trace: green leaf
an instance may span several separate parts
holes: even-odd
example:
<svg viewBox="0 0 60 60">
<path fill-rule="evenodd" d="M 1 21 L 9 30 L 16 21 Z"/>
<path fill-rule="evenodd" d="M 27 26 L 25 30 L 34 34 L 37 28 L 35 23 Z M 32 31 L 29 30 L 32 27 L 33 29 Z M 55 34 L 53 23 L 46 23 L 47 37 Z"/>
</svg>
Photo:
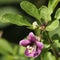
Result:
<svg viewBox="0 0 60 60">
<path fill-rule="evenodd" d="M 60 19 L 60 7 L 56 12 L 55 17 L 53 18 Z"/>
<path fill-rule="evenodd" d="M 40 19 L 39 14 L 39 12 L 35 5 L 27 1 L 23 1 L 23 3 L 22 1 L 20 5 L 21 7 L 25 12 L 39 20 Z"/>
<path fill-rule="evenodd" d="M 58 34 L 60 38 L 60 25 L 58 28 L 54 30 L 49 32 L 49 36 L 52 37 L 57 34 Z"/>
<path fill-rule="evenodd" d="M 49 13 L 50 13 L 48 8 L 45 6 L 43 6 L 39 8 L 40 15 L 40 19 L 41 18 L 46 22 L 51 21 L 51 17 Z"/>
<path fill-rule="evenodd" d="M 46 52 L 44 55 L 43 60 L 56 60 L 55 57 L 56 56 L 53 56 L 50 52 Z"/>
<path fill-rule="evenodd" d="M 15 14 L 19 14 L 19 12 L 16 8 L 8 6 L 4 7 L 0 7 L 0 20 L 1 18 L 4 14 L 10 13 Z M 3 28 L 10 25 L 10 24 L 0 22 L 0 28 Z"/>
<path fill-rule="evenodd" d="M 49 24 L 46 28 L 47 31 L 52 31 L 56 29 L 58 26 L 59 28 L 59 20 L 57 20 L 53 21 L 50 25 Z"/>
<path fill-rule="evenodd" d="M 54 40 L 54 45 L 55 43 L 56 47 L 60 48 L 60 44 L 59 40 Z"/>
<path fill-rule="evenodd" d="M 50 14 L 54 12 L 53 11 L 57 5 L 59 1 L 60 0 L 49 0 L 48 7 L 50 11 Z"/>
<path fill-rule="evenodd" d="M 31 24 L 27 21 L 29 20 L 26 20 L 23 16 L 16 14 L 7 14 L 3 15 L 0 21 L 3 23 L 10 23 L 15 24 L 19 26 L 31 26 Z"/>
<path fill-rule="evenodd" d="M 0 39 L 0 52 L 4 52 L 2 51 L 6 52 L 11 53 L 13 54 L 13 50 L 9 43 L 4 39 Z"/>
</svg>

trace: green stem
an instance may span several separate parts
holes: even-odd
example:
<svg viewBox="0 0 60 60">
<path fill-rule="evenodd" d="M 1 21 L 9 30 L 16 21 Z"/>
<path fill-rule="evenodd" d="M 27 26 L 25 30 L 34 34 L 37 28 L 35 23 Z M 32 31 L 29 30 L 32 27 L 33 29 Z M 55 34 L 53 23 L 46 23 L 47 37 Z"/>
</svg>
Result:
<svg viewBox="0 0 60 60">
<path fill-rule="evenodd" d="M 49 36 L 48 32 L 46 32 L 48 38 L 47 39 L 52 48 L 52 50 L 56 58 L 56 60 L 58 60 L 58 57 L 56 52 L 57 52 L 53 42 L 51 38 Z"/>
</svg>

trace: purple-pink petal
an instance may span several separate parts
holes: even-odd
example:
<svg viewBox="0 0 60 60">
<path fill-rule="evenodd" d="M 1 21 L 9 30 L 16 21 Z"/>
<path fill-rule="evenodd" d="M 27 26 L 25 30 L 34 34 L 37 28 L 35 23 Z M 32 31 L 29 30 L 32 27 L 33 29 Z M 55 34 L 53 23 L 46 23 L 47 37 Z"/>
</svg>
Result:
<svg viewBox="0 0 60 60">
<path fill-rule="evenodd" d="M 39 49 L 42 49 L 44 46 L 42 42 L 36 41 L 36 44 Z"/>
<path fill-rule="evenodd" d="M 35 52 L 35 51 L 31 53 L 28 52 L 28 49 L 25 50 L 25 55 L 29 57 L 33 57 Z"/>
<path fill-rule="evenodd" d="M 18 43 L 21 45 L 25 47 L 29 44 L 30 44 L 30 41 L 25 39 L 23 40 L 22 40 Z"/>
<path fill-rule="evenodd" d="M 28 36 L 29 37 L 27 37 L 30 42 L 35 42 L 36 40 L 36 38 L 34 34 L 32 33 L 34 32 L 30 32 Z"/>
<path fill-rule="evenodd" d="M 38 47 L 37 50 L 33 51 L 30 55 L 28 52 L 28 49 L 25 50 L 25 54 L 26 56 L 35 58 L 39 56 L 41 52 L 41 51 Z"/>
<path fill-rule="evenodd" d="M 33 57 L 35 58 L 39 56 L 41 52 L 41 51 L 38 47 L 36 51 L 37 52 L 35 52 Z"/>
</svg>

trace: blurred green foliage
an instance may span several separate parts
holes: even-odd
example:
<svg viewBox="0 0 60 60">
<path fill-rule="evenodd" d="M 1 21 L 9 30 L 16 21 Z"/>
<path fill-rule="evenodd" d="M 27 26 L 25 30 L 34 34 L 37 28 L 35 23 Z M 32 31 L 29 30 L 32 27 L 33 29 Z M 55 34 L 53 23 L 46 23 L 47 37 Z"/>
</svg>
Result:
<svg viewBox="0 0 60 60">
<path fill-rule="evenodd" d="M 22 0 L 0 0 L 0 4 L 5 4 L 6 3 L 6 4 L 9 4 L 9 3 L 18 3 L 21 2 Z M 24 1 L 24 0 L 23 1 Z"/>
<path fill-rule="evenodd" d="M 13 14 L 19 14 L 19 12 L 16 8 L 9 6 L 5 6 L 7 7 L 1 7 L 0 9 L 0 20 L 3 20 L 1 18 L 4 14 L 10 13 Z M 0 21 L 0 28 L 3 28 L 11 24 L 7 23 L 3 23 Z"/>
<path fill-rule="evenodd" d="M 6 27 L 11 25 L 13 24 L 17 26 L 25 26 L 29 29 L 30 29 L 34 31 L 35 30 L 31 27 L 33 27 L 32 25 L 34 21 L 38 21 L 37 22 L 39 26 L 39 28 L 41 24 L 45 25 L 43 24 L 48 23 L 46 26 L 45 30 L 49 32 L 47 33 L 50 35 L 46 35 L 44 30 L 43 32 L 38 29 L 35 29 L 38 31 L 37 35 L 40 33 L 38 32 L 42 33 L 43 34 L 42 38 L 44 35 L 44 39 L 43 39 L 40 41 L 44 43 L 44 48 L 40 56 L 35 59 L 36 58 L 29 58 L 24 55 L 25 48 L 16 43 L 15 45 L 13 41 L 12 43 L 8 42 L 5 38 L 3 39 L 4 38 L 0 38 L 0 55 L 1 53 L 0 58 L 0 60 L 56 60 L 56 57 L 52 52 L 57 53 L 57 57 L 59 57 L 57 60 L 60 60 L 60 59 L 59 55 L 60 56 L 59 52 L 60 54 L 60 20 L 59 22 L 60 18 L 60 8 L 56 9 L 57 10 L 54 16 L 53 17 L 52 19 L 52 14 L 54 14 L 53 12 L 60 0 L 49 0 L 49 3 L 48 0 L 38 0 L 38 1 L 36 0 L 32 0 L 34 1 L 30 0 L 26 1 L 28 0 L 0 0 L 0 6 L 1 4 L 0 9 L 0 28 L 6 28 Z M 51 38 L 53 43 L 52 43 L 49 41 L 48 43 L 48 39 L 47 37 L 50 37 Z M 46 1 L 48 2 L 48 6 L 43 5 L 43 3 L 46 3 Z M 56 51 L 52 51 L 52 46 L 54 46 L 54 47 Z M 4 4 L 6 5 L 8 6 L 4 6 Z M 42 23 L 41 21 L 42 19 Z M 49 44 L 49 43 L 49 42 L 51 43 Z M 50 44 L 52 44 L 51 46 Z"/>
</svg>

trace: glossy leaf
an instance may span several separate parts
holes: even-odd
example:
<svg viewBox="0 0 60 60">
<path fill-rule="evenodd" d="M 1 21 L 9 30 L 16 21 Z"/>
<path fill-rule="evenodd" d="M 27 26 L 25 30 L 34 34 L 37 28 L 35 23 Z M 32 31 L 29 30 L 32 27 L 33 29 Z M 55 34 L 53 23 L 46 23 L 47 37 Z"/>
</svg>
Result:
<svg viewBox="0 0 60 60">
<path fill-rule="evenodd" d="M 52 31 L 56 29 L 58 26 L 59 28 L 59 20 L 57 20 L 53 21 L 50 25 L 49 24 L 46 28 L 47 31 Z"/>
<path fill-rule="evenodd" d="M 27 13 L 33 17 L 34 17 L 39 20 L 40 19 L 39 14 L 39 12 L 36 6 L 30 2 L 26 1 L 23 1 L 23 3 L 22 1 L 20 5 L 23 10 Z"/>
<path fill-rule="evenodd" d="M 46 6 L 42 6 L 40 9 L 39 7 L 40 17 L 41 18 L 46 22 L 51 21 L 51 17 L 49 13 L 50 13 L 48 8 Z"/>
<path fill-rule="evenodd" d="M 22 16 L 18 14 L 7 14 L 3 15 L 0 21 L 3 23 L 8 23 L 15 24 L 19 26 L 31 26 L 31 24 L 27 21 L 29 20 L 27 20 Z"/>
<path fill-rule="evenodd" d="M 60 19 L 60 7 L 56 12 L 55 17 L 56 19 Z"/>
<path fill-rule="evenodd" d="M 50 14 L 54 12 L 53 11 L 57 5 L 59 1 L 60 0 L 49 0 L 48 7 L 50 11 Z"/>
<path fill-rule="evenodd" d="M 52 37 L 57 34 L 60 38 L 60 25 L 58 28 L 54 30 L 49 32 L 49 36 Z"/>
<path fill-rule="evenodd" d="M 55 8 L 56 5 L 59 0 L 49 0 L 48 7 Z"/>
<path fill-rule="evenodd" d="M 0 39 L 0 52 L 4 52 L 2 51 L 6 52 L 11 53 L 13 54 L 13 50 L 9 43 L 4 39 Z"/>
</svg>

